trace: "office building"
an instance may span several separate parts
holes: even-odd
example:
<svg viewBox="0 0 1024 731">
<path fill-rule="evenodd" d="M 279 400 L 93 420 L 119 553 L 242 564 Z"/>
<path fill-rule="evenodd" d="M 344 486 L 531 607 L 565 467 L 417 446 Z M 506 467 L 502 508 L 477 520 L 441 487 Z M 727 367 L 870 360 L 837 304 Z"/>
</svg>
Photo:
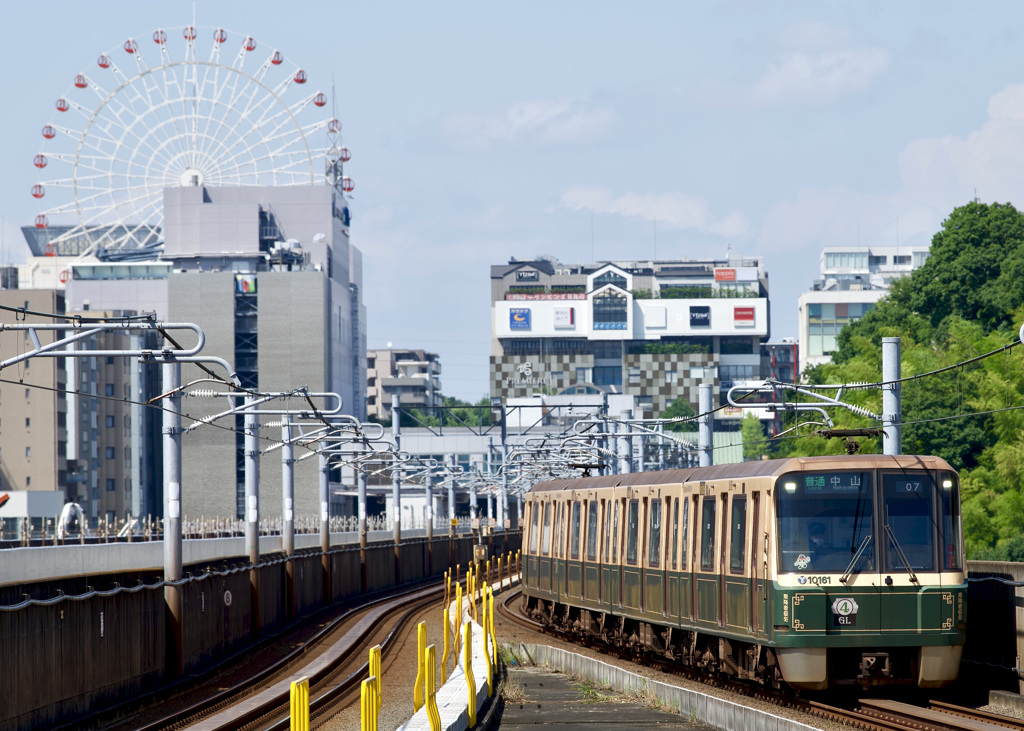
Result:
<svg viewBox="0 0 1024 731">
<path fill-rule="evenodd" d="M 837 346 L 837 336 L 844 326 L 861 318 L 889 291 L 892 282 L 922 265 L 929 255 L 929 245 L 897 247 L 869 246 L 859 247 L 824 247 L 820 259 L 820 275 L 810 291 L 802 293 L 798 303 L 800 355 L 799 371 L 802 375 L 807 367 L 829 362 Z"/>
<path fill-rule="evenodd" d="M 677 397 L 685 398 L 695 410 L 698 406 L 698 387 L 703 381 L 714 384 L 716 398 L 736 381 L 758 378 L 761 370 L 761 343 L 769 334 L 768 276 L 759 257 L 731 257 L 723 259 L 655 261 L 614 261 L 569 265 L 545 256 L 491 267 L 492 341 L 490 396 L 507 399 L 544 393 L 603 391 L 636 395 L 638 410 L 646 416 L 658 415 Z"/>
<path fill-rule="evenodd" d="M 443 406 L 440 381 L 441 365 L 437 354 L 418 349 L 390 349 L 367 350 L 367 389 L 366 400 L 368 417 L 383 420 L 390 420 L 392 396 L 398 394 L 401 406 L 419 409 L 427 409 Z"/>
<path fill-rule="evenodd" d="M 207 340 L 202 354 L 224 358 L 237 374 L 243 386 L 267 392 L 286 392 L 303 386 L 313 392 L 334 392 L 342 395 L 343 412 L 366 419 L 366 314 L 362 299 L 362 253 L 349 243 L 347 201 L 335 187 L 317 186 L 213 188 L 187 187 L 164 190 L 164 246 L 159 262 L 89 262 L 73 265 L 67 288 L 69 302 L 76 308 L 154 311 L 159 320 L 200 324 Z M 183 512 L 192 517 L 228 517 L 241 515 L 244 492 L 244 455 L 241 417 L 229 417 L 184 435 Z M 278 450 L 261 459 L 261 511 L 269 517 L 281 515 L 281 454 Z M 318 516 L 316 459 L 296 463 L 296 514 Z M 190 415 L 214 414 L 228 407 L 225 399 L 202 401 L 185 398 Z M 198 367 L 183 367 L 183 383 L 207 377 Z M 305 401 L 297 397 L 276 408 L 307 408 Z M 261 430 L 261 437 L 280 439 L 281 428 Z"/>
</svg>

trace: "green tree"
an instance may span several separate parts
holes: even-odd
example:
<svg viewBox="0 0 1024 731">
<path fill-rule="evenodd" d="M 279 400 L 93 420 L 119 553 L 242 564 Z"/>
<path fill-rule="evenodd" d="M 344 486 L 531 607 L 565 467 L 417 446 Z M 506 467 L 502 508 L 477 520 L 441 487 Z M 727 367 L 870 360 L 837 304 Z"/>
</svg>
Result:
<svg viewBox="0 0 1024 731">
<path fill-rule="evenodd" d="M 761 419 L 751 412 L 744 414 L 741 427 L 741 432 L 743 444 L 743 461 L 759 460 L 768 451 Z"/>
<path fill-rule="evenodd" d="M 679 396 L 661 413 L 659 418 L 667 419 L 672 418 L 690 418 L 696 416 L 696 413 L 685 398 Z M 666 424 L 664 428 L 671 431 L 692 431 L 697 428 L 696 422 L 677 422 L 675 423 Z"/>
</svg>

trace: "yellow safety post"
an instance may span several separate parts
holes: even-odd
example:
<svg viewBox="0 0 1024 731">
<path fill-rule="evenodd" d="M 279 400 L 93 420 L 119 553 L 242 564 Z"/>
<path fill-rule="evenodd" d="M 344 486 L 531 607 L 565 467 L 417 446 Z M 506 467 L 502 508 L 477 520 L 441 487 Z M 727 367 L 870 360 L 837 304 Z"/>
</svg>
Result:
<svg viewBox="0 0 1024 731">
<path fill-rule="evenodd" d="M 381 707 L 382 699 L 382 672 L 381 668 L 382 652 L 380 644 L 370 648 L 369 655 L 369 674 L 374 679 L 373 688 L 375 692 L 375 708 L 378 715 Z M 375 715 L 374 728 L 376 728 L 376 717 Z"/>
<path fill-rule="evenodd" d="M 486 562 L 486 579 L 485 584 L 489 585 L 492 583 L 491 568 L 491 562 L 489 558 Z"/>
<path fill-rule="evenodd" d="M 442 603 L 443 606 L 447 606 L 449 602 L 448 593 L 448 573 L 446 570 L 443 575 L 443 579 L 444 593 Z"/>
<path fill-rule="evenodd" d="M 456 584 L 456 614 L 454 627 L 461 627 L 463 611 L 463 600 L 461 584 Z M 454 644 L 455 662 L 457 663 L 461 637 L 460 633 L 457 629 L 455 632 Z"/>
<path fill-rule="evenodd" d="M 460 564 L 456 564 L 456 583 L 461 584 L 461 566 Z"/>
<path fill-rule="evenodd" d="M 361 683 L 360 703 L 361 719 L 361 731 L 377 731 L 377 724 L 379 708 L 375 686 L 379 679 L 372 676 Z"/>
<path fill-rule="evenodd" d="M 467 587 L 466 587 L 468 603 L 468 614 L 475 619 L 475 594 L 473 578 L 474 578 L 472 567 L 467 569 Z"/>
<path fill-rule="evenodd" d="M 449 610 L 447 607 L 443 611 L 443 638 L 444 642 L 441 666 L 442 674 L 442 686 L 447 680 L 447 665 L 451 647 L 451 635 L 449 621 L 450 621 Z"/>
<path fill-rule="evenodd" d="M 290 688 L 290 725 L 291 731 L 309 731 L 310 727 L 309 698 L 309 682 L 308 677 L 303 677 L 291 683 Z"/>
<path fill-rule="evenodd" d="M 482 606 L 482 613 L 483 645 L 486 670 L 486 674 L 489 698 L 493 696 L 493 672 L 491 656 L 488 647 L 488 640 L 490 632 L 489 625 L 489 619 L 487 611 L 487 588 L 485 584 L 483 589 Z"/>
<path fill-rule="evenodd" d="M 426 680 L 426 699 L 427 713 L 431 731 L 441 731 L 441 721 L 436 701 L 435 652 L 435 646 L 431 645 L 426 648 L 426 658 L 425 660 L 427 669 Z"/>
<path fill-rule="evenodd" d="M 472 626 L 472 622 L 466 621 L 464 628 L 464 671 L 468 688 L 468 699 L 469 727 L 475 726 L 476 721 L 476 690 L 475 679 L 472 672 L 472 644 L 471 640 Z"/>
<path fill-rule="evenodd" d="M 497 560 L 497 573 L 498 589 L 500 593 L 503 587 L 502 562 L 502 557 L 498 555 Z"/>
<path fill-rule="evenodd" d="M 494 654 L 492 660 L 496 667 L 497 663 L 497 649 L 495 633 L 494 594 L 490 591 L 488 600 L 490 617 L 489 622 L 489 627 L 491 635 L 491 647 Z"/>
<path fill-rule="evenodd" d="M 425 659 L 426 643 L 426 622 L 420 622 L 417 626 L 417 673 L 414 686 L 414 713 L 419 711 L 424 706 Z"/>
</svg>

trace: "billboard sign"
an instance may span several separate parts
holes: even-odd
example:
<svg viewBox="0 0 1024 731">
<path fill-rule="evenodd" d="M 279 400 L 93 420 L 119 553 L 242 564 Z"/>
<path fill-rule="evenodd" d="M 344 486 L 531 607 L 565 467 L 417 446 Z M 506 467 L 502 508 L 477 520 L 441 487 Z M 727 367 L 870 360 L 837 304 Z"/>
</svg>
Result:
<svg viewBox="0 0 1024 731">
<path fill-rule="evenodd" d="M 690 328 L 702 328 L 711 327 L 710 306 L 690 306 L 689 310 Z"/>
<path fill-rule="evenodd" d="M 755 307 L 734 307 L 734 323 L 735 327 L 755 327 Z"/>
<path fill-rule="evenodd" d="M 531 312 L 530 308 L 510 308 L 509 313 L 509 325 L 511 330 L 531 330 Z"/>
<path fill-rule="evenodd" d="M 571 307 L 556 307 L 553 312 L 555 329 L 568 330 L 575 329 L 575 308 Z"/>
</svg>

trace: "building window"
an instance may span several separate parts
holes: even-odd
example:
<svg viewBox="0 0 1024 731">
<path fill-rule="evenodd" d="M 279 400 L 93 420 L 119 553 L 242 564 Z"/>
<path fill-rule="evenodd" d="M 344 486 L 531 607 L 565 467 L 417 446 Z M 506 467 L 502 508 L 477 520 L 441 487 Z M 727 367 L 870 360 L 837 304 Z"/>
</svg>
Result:
<svg viewBox="0 0 1024 731">
<path fill-rule="evenodd" d="M 575 370 L 575 383 L 588 383 L 590 380 L 590 369 L 585 367 L 577 367 Z"/>
<path fill-rule="evenodd" d="M 114 396 L 114 384 L 107 383 L 109 384 L 105 384 L 105 396 L 110 397 Z"/>
<path fill-rule="evenodd" d="M 664 376 L 665 374 L 665 381 L 666 385 L 671 385 L 676 383 L 677 377 L 677 371 L 673 370 L 666 370 Z"/>
<path fill-rule="evenodd" d="M 26 447 L 25 450 L 25 455 L 27 458 L 31 457 L 31 447 Z"/>
<path fill-rule="evenodd" d="M 598 289 L 606 285 L 610 284 L 625 291 L 627 282 L 626 278 L 613 271 L 606 271 L 593 280 L 594 289 Z"/>
<path fill-rule="evenodd" d="M 930 252 L 926 251 L 921 252 L 913 252 L 913 267 L 916 268 L 922 266 L 930 255 Z"/>
<path fill-rule="evenodd" d="M 641 369 L 638 367 L 630 367 L 628 370 L 628 379 L 630 385 L 640 385 L 641 379 Z"/>
<path fill-rule="evenodd" d="M 911 255 L 894 255 L 893 260 L 893 265 L 911 265 Z"/>
<path fill-rule="evenodd" d="M 107 356 L 106 359 L 106 364 L 109 365 L 113 365 L 114 361 L 114 357 L 112 356 Z"/>
<path fill-rule="evenodd" d="M 730 337 L 722 336 L 719 343 L 720 353 L 724 355 L 748 355 L 754 353 L 754 339 L 750 337 Z"/>
<path fill-rule="evenodd" d="M 106 415 L 105 418 L 105 428 L 113 428 L 115 425 L 115 417 L 112 415 Z"/>
<path fill-rule="evenodd" d="M 599 386 L 622 386 L 622 370 L 621 366 L 598 366 L 593 368 L 594 379 L 593 384 Z"/>
<path fill-rule="evenodd" d="M 26 417 L 25 422 L 25 426 L 26 428 L 30 427 L 30 418 L 28 417 Z"/>
<path fill-rule="evenodd" d="M 30 390 L 31 389 L 27 388 L 25 390 L 25 397 L 26 399 L 30 397 Z"/>
<path fill-rule="evenodd" d="M 115 458 L 115 447 L 106 447 L 105 452 L 105 458 L 111 460 Z"/>
<path fill-rule="evenodd" d="M 887 256 L 883 255 L 879 256 L 873 255 L 869 255 L 868 260 L 869 267 L 881 267 L 887 265 Z"/>
<path fill-rule="evenodd" d="M 115 491 L 115 486 L 116 482 L 114 478 L 106 478 L 106 491 L 111 492 Z"/>
<path fill-rule="evenodd" d="M 854 269 L 866 269 L 868 266 L 868 254 L 859 252 L 835 252 L 825 254 L 825 269 L 832 269 L 845 268 Z"/>
<path fill-rule="evenodd" d="M 30 487 L 31 485 L 31 477 L 29 476 L 27 477 L 26 478 L 26 487 Z"/>
<path fill-rule="evenodd" d="M 593 326 L 595 330 L 626 330 L 628 317 L 627 306 L 627 296 L 610 290 L 597 295 L 593 299 Z"/>
</svg>

